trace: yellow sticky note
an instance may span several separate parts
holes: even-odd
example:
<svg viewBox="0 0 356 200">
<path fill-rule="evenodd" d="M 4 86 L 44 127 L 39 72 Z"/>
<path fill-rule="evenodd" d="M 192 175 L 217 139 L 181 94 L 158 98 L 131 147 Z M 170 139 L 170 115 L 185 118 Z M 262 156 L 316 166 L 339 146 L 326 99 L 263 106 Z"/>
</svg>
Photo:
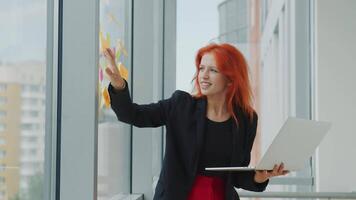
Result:
<svg viewBox="0 0 356 200">
<path fill-rule="evenodd" d="M 109 93 L 107 87 L 104 87 L 102 91 L 102 95 L 104 104 L 106 108 L 109 108 L 110 106 L 110 98 Z"/>
<path fill-rule="evenodd" d="M 102 31 L 100 31 L 99 36 L 100 37 L 101 49 L 103 51 L 108 48 L 110 47 L 110 45 L 109 41 L 105 38 L 104 37 Z"/>
<path fill-rule="evenodd" d="M 122 77 L 126 80 L 128 80 L 128 71 L 126 67 L 120 62 L 118 65 L 118 69 L 120 72 L 121 77 Z"/>
<path fill-rule="evenodd" d="M 106 41 L 109 48 L 111 43 L 110 35 L 108 32 L 106 35 Z"/>
</svg>

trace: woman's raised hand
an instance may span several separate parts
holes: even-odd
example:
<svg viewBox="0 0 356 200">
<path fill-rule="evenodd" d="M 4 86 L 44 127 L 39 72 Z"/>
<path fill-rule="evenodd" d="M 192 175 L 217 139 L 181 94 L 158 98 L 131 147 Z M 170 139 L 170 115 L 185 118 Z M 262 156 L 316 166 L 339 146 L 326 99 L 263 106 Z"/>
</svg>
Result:
<svg viewBox="0 0 356 200">
<path fill-rule="evenodd" d="M 120 90 L 124 88 L 125 86 L 125 82 L 121 75 L 120 74 L 119 70 L 116 64 L 115 58 L 115 54 L 112 49 L 108 48 L 106 48 L 103 52 L 106 59 L 109 64 L 105 69 L 105 71 L 109 80 L 110 80 L 111 84 L 115 89 Z"/>
<path fill-rule="evenodd" d="M 275 165 L 273 169 L 274 170 L 269 171 L 265 170 L 257 170 L 254 178 L 255 182 L 260 183 L 267 181 L 270 177 L 285 175 L 290 172 L 286 170 L 284 170 L 284 164 L 282 163 L 279 165 Z"/>
</svg>

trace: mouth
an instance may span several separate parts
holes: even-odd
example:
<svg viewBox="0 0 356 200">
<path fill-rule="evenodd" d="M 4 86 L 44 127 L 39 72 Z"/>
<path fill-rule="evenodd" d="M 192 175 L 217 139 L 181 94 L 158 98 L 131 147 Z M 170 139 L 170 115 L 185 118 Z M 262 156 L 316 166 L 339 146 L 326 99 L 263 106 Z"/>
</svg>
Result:
<svg viewBox="0 0 356 200">
<path fill-rule="evenodd" d="M 200 86 L 202 89 L 206 89 L 212 85 L 210 82 L 202 81 L 201 83 L 200 81 Z"/>
</svg>

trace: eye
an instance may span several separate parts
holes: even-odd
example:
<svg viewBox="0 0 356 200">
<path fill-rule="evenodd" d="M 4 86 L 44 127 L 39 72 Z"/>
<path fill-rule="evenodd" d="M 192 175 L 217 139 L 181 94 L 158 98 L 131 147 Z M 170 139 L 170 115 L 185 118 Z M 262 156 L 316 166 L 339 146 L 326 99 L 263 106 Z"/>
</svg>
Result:
<svg viewBox="0 0 356 200">
<path fill-rule="evenodd" d="M 216 73 L 218 73 L 218 70 L 211 68 L 210 71 Z"/>
<path fill-rule="evenodd" d="M 199 68 L 199 71 L 203 71 L 204 69 L 203 65 L 202 67 L 201 65 Z"/>
</svg>

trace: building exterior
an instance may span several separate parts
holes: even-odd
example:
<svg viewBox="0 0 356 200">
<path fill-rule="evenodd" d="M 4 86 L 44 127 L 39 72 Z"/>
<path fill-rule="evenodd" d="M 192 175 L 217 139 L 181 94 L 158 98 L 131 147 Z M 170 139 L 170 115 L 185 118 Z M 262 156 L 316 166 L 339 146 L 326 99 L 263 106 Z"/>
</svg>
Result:
<svg viewBox="0 0 356 200">
<path fill-rule="evenodd" d="M 0 105 L 0 113 L 2 113 L 0 119 L 0 126 L 4 129 L 0 133 L 0 162 L 6 167 L 2 173 L 4 178 L 2 186 L 6 187 L 6 192 L 3 199 L 7 200 L 18 193 L 25 194 L 28 190 L 31 183 L 31 178 L 37 177 L 42 178 L 43 174 L 44 158 L 44 134 L 45 112 L 45 91 L 44 68 L 44 64 L 39 62 L 24 62 L 24 63 L 0 65 L 0 77 L 2 88 L 0 92 L 0 97 L 3 99 Z"/>
<path fill-rule="evenodd" d="M 17 106 L 21 104 L 21 85 L 16 83 L 6 82 L 1 81 L 0 84 L 0 200 L 6 200 L 10 197 L 14 196 L 19 191 L 20 171 L 19 173 L 20 159 L 20 151 L 21 117 L 21 107 Z"/>
<path fill-rule="evenodd" d="M 249 41 L 249 23 L 248 0 L 226 0 L 218 5 L 219 19 L 219 37 L 218 35 L 219 42 L 225 42 L 235 44 L 239 50 L 241 50 L 248 59 L 249 57 L 248 45 Z"/>
<path fill-rule="evenodd" d="M 251 84 L 253 89 L 255 108 L 259 115 L 259 124 L 255 142 L 252 153 L 251 165 L 255 164 L 266 150 L 281 126 L 289 115 L 308 119 L 310 112 L 310 97 L 308 93 L 308 84 L 310 84 L 309 73 L 310 66 L 308 61 L 310 52 L 310 45 L 306 43 L 306 39 L 310 37 L 310 33 L 305 24 L 309 23 L 307 1 L 302 1 L 296 2 L 292 1 L 246 0 L 226 0 L 219 5 L 219 12 L 220 32 L 219 39 L 223 42 L 228 42 L 233 44 L 244 53 L 249 65 Z M 304 185 L 297 183 L 292 177 L 304 178 L 307 180 L 312 179 L 312 164 L 307 162 L 305 171 L 291 174 L 287 184 L 280 184 L 276 185 L 272 181 L 268 189 L 272 191 L 301 191 L 299 192 L 311 191 L 313 186 L 311 181 Z M 296 12 L 301 13 L 305 13 L 305 17 L 295 17 Z M 298 30 L 303 30 L 303 34 L 296 35 L 293 31 Z M 301 52 L 297 45 L 308 51 Z M 297 65 L 303 65 L 299 67 L 296 68 Z"/>
</svg>

